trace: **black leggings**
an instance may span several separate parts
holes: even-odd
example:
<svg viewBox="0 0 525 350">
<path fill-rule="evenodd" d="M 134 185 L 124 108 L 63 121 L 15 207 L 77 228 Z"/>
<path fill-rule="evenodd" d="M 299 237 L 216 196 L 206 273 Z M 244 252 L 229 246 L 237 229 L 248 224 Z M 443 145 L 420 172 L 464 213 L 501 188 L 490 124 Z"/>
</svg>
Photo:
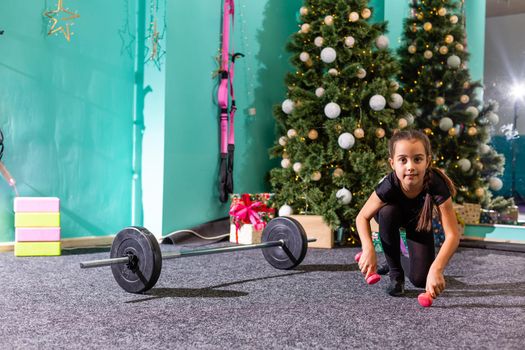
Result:
<svg viewBox="0 0 525 350">
<path fill-rule="evenodd" d="M 379 226 L 379 233 L 386 260 L 390 270 L 389 275 L 391 280 L 404 280 L 405 275 L 402 265 L 400 247 L 400 235 L 399 228 L 405 227 L 409 256 L 407 265 L 404 270 L 408 269 L 407 274 L 410 281 L 413 285 L 420 288 L 424 288 L 426 284 L 426 278 L 431 265 L 435 257 L 434 238 L 432 232 L 424 232 L 416 231 L 417 221 L 418 218 L 404 212 L 402 208 L 393 204 L 388 204 L 381 208 L 376 216 Z"/>
</svg>

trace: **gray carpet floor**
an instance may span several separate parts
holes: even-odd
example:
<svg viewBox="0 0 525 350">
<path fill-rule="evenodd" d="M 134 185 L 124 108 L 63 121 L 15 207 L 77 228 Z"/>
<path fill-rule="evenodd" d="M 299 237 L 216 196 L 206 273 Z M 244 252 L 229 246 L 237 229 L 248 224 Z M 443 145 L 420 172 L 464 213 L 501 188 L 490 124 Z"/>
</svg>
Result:
<svg viewBox="0 0 525 350">
<path fill-rule="evenodd" d="M 127 294 L 117 285 L 108 267 L 93 269 L 79 269 L 79 261 L 107 258 L 108 251 L 65 251 L 63 256 L 15 258 L 12 253 L 0 253 L 0 349 L 294 349 L 388 349 L 392 348 L 445 349 L 523 349 L 525 345 L 525 253 L 460 248 L 446 271 L 448 289 L 429 309 L 420 308 L 416 298 L 420 291 L 407 283 L 407 296 L 398 298 L 389 297 L 384 293 L 387 278 L 372 286 L 367 286 L 352 259 L 358 248 L 340 248 L 331 250 L 310 249 L 305 259 L 297 270 L 287 271 L 276 270 L 267 263 L 259 250 L 193 257 L 164 261 L 163 271 L 156 286 L 145 295 Z M 162 245 L 163 251 L 177 250 L 173 245 Z"/>
</svg>

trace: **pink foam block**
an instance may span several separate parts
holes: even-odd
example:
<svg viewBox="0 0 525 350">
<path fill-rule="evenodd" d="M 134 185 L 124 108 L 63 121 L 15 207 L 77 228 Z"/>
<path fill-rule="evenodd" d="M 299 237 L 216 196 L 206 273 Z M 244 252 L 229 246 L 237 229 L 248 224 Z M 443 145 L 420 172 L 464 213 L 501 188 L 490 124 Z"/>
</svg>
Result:
<svg viewBox="0 0 525 350">
<path fill-rule="evenodd" d="M 59 198 L 55 197 L 16 197 L 14 200 L 14 212 L 59 212 Z"/>
<path fill-rule="evenodd" d="M 21 227 L 15 229 L 15 238 L 16 242 L 35 242 L 44 241 L 49 242 L 56 241 L 60 241 L 60 227 L 42 227 L 38 228 L 30 227 Z"/>
</svg>

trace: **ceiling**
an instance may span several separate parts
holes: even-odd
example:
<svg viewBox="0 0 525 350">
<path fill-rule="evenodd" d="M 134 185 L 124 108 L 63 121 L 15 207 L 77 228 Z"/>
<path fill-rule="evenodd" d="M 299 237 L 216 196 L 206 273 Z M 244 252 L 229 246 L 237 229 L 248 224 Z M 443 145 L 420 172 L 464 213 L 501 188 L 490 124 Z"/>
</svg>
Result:
<svg viewBox="0 0 525 350">
<path fill-rule="evenodd" d="M 525 0 L 486 0 L 486 17 L 506 16 L 514 14 L 525 13 Z"/>
</svg>

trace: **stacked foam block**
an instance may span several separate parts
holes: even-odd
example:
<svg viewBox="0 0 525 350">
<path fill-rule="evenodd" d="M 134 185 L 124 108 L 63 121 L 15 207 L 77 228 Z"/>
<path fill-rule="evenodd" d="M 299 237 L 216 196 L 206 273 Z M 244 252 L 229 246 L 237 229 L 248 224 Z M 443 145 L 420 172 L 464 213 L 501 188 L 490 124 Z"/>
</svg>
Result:
<svg viewBox="0 0 525 350">
<path fill-rule="evenodd" d="M 59 198 L 53 197 L 16 197 L 14 201 L 15 223 L 15 256 L 52 256 L 61 254 Z"/>
</svg>

